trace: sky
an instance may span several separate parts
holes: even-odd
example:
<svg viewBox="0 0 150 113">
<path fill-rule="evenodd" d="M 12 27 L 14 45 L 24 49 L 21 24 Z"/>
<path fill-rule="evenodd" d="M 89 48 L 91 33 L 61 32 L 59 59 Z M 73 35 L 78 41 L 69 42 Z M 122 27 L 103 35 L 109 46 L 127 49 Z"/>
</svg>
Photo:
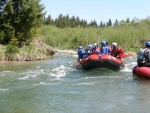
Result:
<svg viewBox="0 0 150 113">
<path fill-rule="evenodd" d="M 58 18 L 58 17 L 61 13 L 64 17 L 65 16 L 68 14 L 70 18 L 73 16 L 77 17 L 77 16 L 81 19 L 87 20 L 88 23 L 94 20 L 99 24 L 101 21 L 106 23 L 107 22 L 108 22 L 110 18 L 113 24 L 117 18 L 118 21 L 125 20 L 129 17 L 130 21 L 135 17 L 139 19 L 144 19 L 148 16 L 150 15 L 150 0 L 41 0 L 40 4 L 42 4 L 45 6 L 46 16 L 46 18 L 49 14 L 52 18 L 53 19 Z"/>
</svg>

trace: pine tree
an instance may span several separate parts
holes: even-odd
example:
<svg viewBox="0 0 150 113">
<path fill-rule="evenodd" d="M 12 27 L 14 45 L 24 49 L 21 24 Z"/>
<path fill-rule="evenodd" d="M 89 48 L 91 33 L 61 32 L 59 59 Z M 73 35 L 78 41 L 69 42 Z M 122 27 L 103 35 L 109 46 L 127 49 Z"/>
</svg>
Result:
<svg viewBox="0 0 150 113">
<path fill-rule="evenodd" d="M 100 25 L 101 29 L 103 27 L 105 27 L 105 22 L 104 24 L 101 20 Z"/>
<path fill-rule="evenodd" d="M 13 16 L 14 18 L 14 14 L 13 5 L 12 7 L 13 2 L 11 1 L 10 0 L 7 4 L 6 3 L 3 11 L 3 14 L 1 16 L 1 22 L 0 29 L 2 34 L 0 34 L 1 40 L 1 42 L 0 43 L 5 44 L 9 43 L 10 40 L 12 40 L 10 39 L 14 37 L 15 30 L 13 26 L 12 25 L 14 20 Z"/>
<path fill-rule="evenodd" d="M 80 24 L 80 19 L 77 15 L 76 22 L 76 26 L 79 26 Z"/>
<path fill-rule="evenodd" d="M 113 25 L 118 26 L 118 20 L 116 18 L 115 23 L 115 24 Z"/>
<path fill-rule="evenodd" d="M 52 19 L 50 15 L 49 14 L 45 21 L 46 26 L 47 25 L 51 25 L 52 23 Z"/>
<path fill-rule="evenodd" d="M 80 22 L 80 26 L 84 28 L 88 26 L 87 21 L 82 19 Z"/>
<path fill-rule="evenodd" d="M 65 27 L 70 27 L 69 15 L 67 13 L 67 15 L 63 17 L 64 28 Z"/>
<path fill-rule="evenodd" d="M 56 26 L 60 28 L 63 28 L 62 24 L 63 26 L 62 22 L 63 24 L 63 18 L 61 13 L 58 17 L 58 19 L 56 21 Z"/>
<path fill-rule="evenodd" d="M 72 28 L 76 27 L 76 20 L 74 16 L 72 16 L 71 20 L 70 18 L 71 26 Z"/>
<path fill-rule="evenodd" d="M 109 19 L 108 26 L 112 26 L 112 22 L 111 19 Z"/>
<path fill-rule="evenodd" d="M 88 25 L 92 27 L 97 27 L 97 23 L 96 20 L 92 21 L 92 19 L 90 24 Z"/>
<path fill-rule="evenodd" d="M 2 30 L 0 33 L 0 37 L 4 36 L 3 37 L 3 40 L 1 40 L 1 43 L 6 44 L 11 40 L 11 38 L 15 37 L 19 43 L 17 43 L 21 46 L 22 46 L 21 42 L 30 42 L 32 38 L 32 37 L 35 33 L 37 27 L 38 27 L 42 24 L 42 20 L 45 13 L 42 13 L 44 9 L 44 6 L 39 4 L 40 0 L 9 0 L 9 2 L 5 4 L 5 6 L 3 10 L 3 14 L 0 19 L 3 20 L 1 25 L 0 26 L 0 30 Z M 8 29 L 7 31 L 5 30 Z M 3 35 L 4 34 L 6 35 Z"/>
</svg>

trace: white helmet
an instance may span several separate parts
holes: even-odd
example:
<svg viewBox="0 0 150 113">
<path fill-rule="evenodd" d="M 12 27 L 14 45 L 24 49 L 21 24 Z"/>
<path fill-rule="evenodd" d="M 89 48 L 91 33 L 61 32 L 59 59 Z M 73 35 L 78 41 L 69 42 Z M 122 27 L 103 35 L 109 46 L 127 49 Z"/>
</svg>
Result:
<svg viewBox="0 0 150 113">
<path fill-rule="evenodd" d="M 98 43 L 94 43 L 95 47 L 97 44 Z"/>
<path fill-rule="evenodd" d="M 115 42 L 113 42 L 112 45 L 113 46 L 117 47 L 117 43 Z"/>
</svg>

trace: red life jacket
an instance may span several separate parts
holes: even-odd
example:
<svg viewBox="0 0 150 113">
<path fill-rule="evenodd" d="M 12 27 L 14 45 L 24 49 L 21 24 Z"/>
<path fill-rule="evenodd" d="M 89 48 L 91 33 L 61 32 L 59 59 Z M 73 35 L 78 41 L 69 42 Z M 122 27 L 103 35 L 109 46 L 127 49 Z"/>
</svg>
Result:
<svg viewBox="0 0 150 113">
<path fill-rule="evenodd" d="M 118 47 L 114 50 L 114 48 L 113 50 L 112 48 L 111 55 L 115 57 L 121 58 L 121 55 L 125 53 L 124 52 L 122 48 Z"/>
<path fill-rule="evenodd" d="M 99 48 L 96 48 L 93 52 L 92 54 L 98 54 L 97 51 L 100 51 Z"/>
</svg>

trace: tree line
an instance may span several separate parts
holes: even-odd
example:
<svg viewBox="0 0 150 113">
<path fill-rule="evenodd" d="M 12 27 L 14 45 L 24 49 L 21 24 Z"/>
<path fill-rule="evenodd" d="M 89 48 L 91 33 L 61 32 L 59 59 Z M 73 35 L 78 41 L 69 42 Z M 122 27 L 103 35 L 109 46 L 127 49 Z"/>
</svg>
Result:
<svg viewBox="0 0 150 113">
<path fill-rule="evenodd" d="M 82 19 L 81 19 L 77 16 L 76 18 L 75 16 L 69 17 L 68 13 L 65 17 L 63 14 L 60 14 L 56 19 L 52 19 L 51 15 L 50 14 L 46 17 L 44 17 L 43 21 L 44 25 L 53 25 L 58 27 L 59 28 L 64 28 L 69 27 L 74 28 L 79 26 L 80 27 L 86 28 L 89 27 L 102 27 L 100 28 L 105 27 L 112 26 L 116 26 L 128 23 L 133 23 L 139 20 L 137 18 L 133 18 L 133 19 L 131 22 L 129 18 L 126 19 L 126 21 L 122 20 L 118 22 L 117 18 L 115 21 L 115 23 L 112 23 L 112 21 L 110 18 L 106 23 L 101 20 L 101 22 L 99 24 L 95 21 L 97 20 L 91 20 L 91 21 L 89 24 L 86 20 Z"/>
</svg>

